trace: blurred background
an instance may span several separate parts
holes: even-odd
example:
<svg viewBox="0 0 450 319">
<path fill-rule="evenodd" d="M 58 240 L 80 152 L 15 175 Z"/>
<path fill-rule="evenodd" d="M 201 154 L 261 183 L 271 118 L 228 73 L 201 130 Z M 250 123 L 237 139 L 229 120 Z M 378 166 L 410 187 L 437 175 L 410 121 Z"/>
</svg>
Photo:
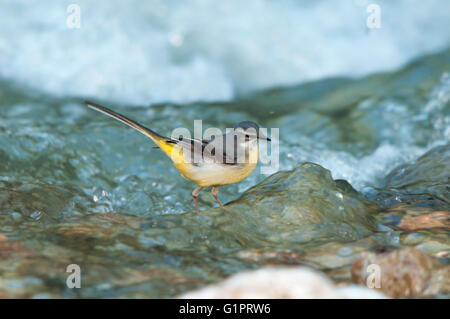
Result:
<svg viewBox="0 0 450 319">
<path fill-rule="evenodd" d="M 374 232 L 371 209 L 361 209 L 366 200 L 383 208 L 407 202 L 412 197 L 426 200 L 420 206 L 449 211 L 448 186 L 448 142 L 450 138 L 450 2 L 446 0 L 412 0 L 382 1 L 358 0 L 276 1 L 134 0 L 66 1 L 2 0 L 0 4 L 0 269 L 0 295 L 29 297 L 41 294 L 45 297 L 168 297 L 258 265 L 242 257 L 248 249 L 285 250 L 306 254 L 317 248 L 306 260 L 319 269 L 341 268 L 347 281 L 353 253 L 380 245 L 403 245 L 401 234 L 381 225 L 382 234 Z M 194 214 L 191 193 L 196 186 L 181 177 L 168 159 L 143 135 L 82 105 L 84 98 L 99 102 L 167 136 L 177 127 L 193 128 L 194 120 L 203 119 L 203 129 L 214 127 L 225 129 L 242 120 L 253 120 L 263 127 L 280 129 L 278 170 L 287 171 L 307 161 L 322 165 L 334 179 L 345 179 L 355 190 L 343 206 L 335 198 L 336 189 L 321 181 L 315 192 L 296 190 L 295 194 L 309 194 L 301 202 L 289 203 L 300 209 L 312 206 L 302 218 L 284 214 L 276 207 L 267 219 L 261 217 L 266 211 L 256 205 L 232 206 L 223 214 L 208 191 L 198 197 L 203 214 Z M 219 196 L 224 203 L 234 200 L 267 177 L 258 170 L 241 183 L 221 188 Z M 83 261 L 89 289 L 75 290 L 65 289 L 65 265 Z M 420 234 L 410 240 L 429 240 L 432 254 L 448 246 L 448 233 L 428 235 Z M 403 168 L 389 175 L 396 167 L 410 163 L 436 147 L 444 147 L 425 156 L 425 168 Z M 369 241 L 344 247 L 345 243 L 366 236 L 369 228 L 373 235 Z M 340 224 L 331 222 L 336 213 L 357 218 Z M 374 8 L 378 8 L 379 28 L 373 26 Z M 1 234 L 15 244 L 1 247 Z M 317 219 L 305 226 L 304 221 L 317 215 Z M 340 248 L 344 249 L 344 257 L 335 256 Z M 323 238 L 330 239 L 323 249 Z"/>
<path fill-rule="evenodd" d="M 316 1 L 289 0 L 277 1 L 252 0 L 243 2 L 236 0 L 214 2 L 201 0 L 175 1 L 151 0 L 144 3 L 137 1 L 13 1 L 6 0 L 1 3 L 2 25 L 0 32 L 0 77 L 58 96 L 85 96 L 109 99 L 122 103 L 145 105 L 157 102 L 223 101 L 256 90 L 279 86 L 291 85 L 332 76 L 359 76 L 375 72 L 394 70 L 414 58 L 446 48 L 450 39 L 448 16 L 449 5 L 448 1 L 370 1 L 366 0 Z M 381 11 L 381 29 L 369 29 L 365 23 L 371 13 L 366 10 L 371 3 L 379 4 Z M 66 22 L 71 13 L 66 10 L 72 2 L 80 7 L 80 28 L 70 29 Z"/>
</svg>

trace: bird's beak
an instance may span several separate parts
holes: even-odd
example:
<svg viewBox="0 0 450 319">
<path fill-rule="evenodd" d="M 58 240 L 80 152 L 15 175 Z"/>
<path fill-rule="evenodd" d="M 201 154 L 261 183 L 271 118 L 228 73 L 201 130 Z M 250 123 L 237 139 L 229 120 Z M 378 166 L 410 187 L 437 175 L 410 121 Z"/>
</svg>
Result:
<svg viewBox="0 0 450 319">
<path fill-rule="evenodd" d="M 267 137 L 262 134 L 260 134 L 259 137 L 260 141 L 261 140 L 271 141 L 271 139 Z"/>
</svg>

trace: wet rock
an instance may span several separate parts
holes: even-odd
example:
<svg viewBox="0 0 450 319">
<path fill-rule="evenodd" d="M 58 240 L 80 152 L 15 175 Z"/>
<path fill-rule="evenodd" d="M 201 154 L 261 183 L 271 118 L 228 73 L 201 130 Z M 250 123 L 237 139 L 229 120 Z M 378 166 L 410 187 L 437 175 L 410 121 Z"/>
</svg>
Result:
<svg viewBox="0 0 450 319">
<path fill-rule="evenodd" d="M 38 291 L 43 289 L 44 287 L 42 280 L 38 278 L 29 276 L 25 277 L 8 278 L 2 277 L 0 280 L 0 297 L 4 296 L 6 298 L 27 298 L 31 296 L 31 291 Z"/>
<path fill-rule="evenodd" d="M 266 233 L 268 240 L 278 240 L 301 241 L 326 239 L 330 240 L 337 239 L 346 240 L 357 239 L 369 234 L 376 228 L 373 213 L 378 209 L 365 200 L 361 195 L 348 186 L 344 187 L 342 182 L 337 183 L 332 178 L 330 172 L 319 165 L 311 163 L 303 163 L 292 170 L 275 173 L 260 183 L 243 193 L 239 199 L 226 205 L 225 210 L 247 215 L 249 219 L 254 219 L 252 226 L 260 229 L 260 233 Z"/>
<path fill-rule="evenodd" d="M 447 258 L 450 247 L 450 243 L 448 238 L 449 220 L 449 212 L 443 211 L 437 211 L 428 207 L 419 207 L 415 206 L 410 203 L 400 203 L 384 211 L 377 216 L 378 220 L 395 231 L 400 236 L 400 244 L 403 246 L 412 246 L 420 250 L 428 255 L 443 259 Z"/>
<path fill-rule="evenodd" d="M 337 186 L 329 171 L 318 165 L 310 163 L 304 163 L 290 171 L 279 172 L 271 176 L 242 194 L 240 198 L 220 208 L 180 214 L 153 216 L 140 225 L 146 229 L 146 233 L 141 233 L 138 240 L 147 246 L 162 246 L 172 249 L 191 249 L 195 246 L 197 251 L 213 251 L 226 254 L 232 251 L 259 249 L 269 251 L 292 251 L 292 244 L 305 243 L 313 243 L 337 240 L 344 242 L 357 240 L 371 234 L 378 229 L 373 215 L 378 207 L 361 199 L 359 194 L 347 193 Z"/>
<path fill-rule="evenodd" d="M 73 217 L 65 219 L 64 222 L 57 224 L 59 225 L 47 227 L 47 231 L 67 237 L 109 239 L 120 233 L 122 227 L 134 228 L 138 228 L 138 223 L 139 219 L 132 216 L 128 216 L 114 213 L 100 213 L 96 214 L 90 214 L 82 216 Z"/>
<path fill-rule="evenodd" d="M 0 210 L 6 212 L 11 212 L 12 217 L 18 213 L 35 220 L 39 220 L 52 223 L 55 217 L 60 216 L 62 211 L 67 208 L 69 201 L 74 195 L 75 190 L 72 188 L 66 189 L 62 187 L 43 182 L 37 182 L 33 183 L 25 182 L 16 182 L 0 181 Z"/>
<path fill-rule="evenodd" d="M 237 274 L 220 283 L 181 295 L 179 298 L 207 299 L 208 298 L 248 298 L 252 299 L 259 298 L 279 298 L 288 299 L 292 298 L 296 299 L 305 298 L 385 298 L 382 294 L 366 288 L 354 286 L 342 288 L 336 287 L 326 276 L 321 273 L 306 267 L 295 267 L 283 268 L 280 267 L 276 268 L 265 268 L 254 271 Z"/>
<path fill-rule="evenodd" d="M 111 286 L 127 286 L 141 284 L 150 281 L 156 280 L 164 282 L 164 284 L 171 286 L 180 285 L 197 285 L 204 284 L 204 282 L 196 278 L 184 276 L 183 274 L 177 271 L 169 269 L 124 269 L 123 275 L 120 279 L 116 279 L 111 282 Z"/>
<path fill-rule="evenodd" d="M 364 246 L 351 245 L 346 243 L 329 242 L 331 243 L 326 243 L 317 247 L 313 247 L 305 251 L 304 259 L 307 264 L 317 269 L 329 270 L 334 269 L 338 269 L 343 267 L 350 266 L 356 258 L 358 252 L 362 251 L 366 249 Z"/>
<path fill-rule="evenodd" d="M 431 213 L 413 217 L 411 216 L 407 216 L 403 218 L 401 222 L 397 227 L 401 229 L 408 230 L 428 229 L 437 228 L 450 229 L 450 212 L 442 211 L 437 211 L 432 213 Z"/>
<path fill-rule="evenodd" d="M 7 237 L 1 234 L 0 235 L 0 261 L 8 259 L 12 257 L 17 258 L 29 256 L 33 255 L 33 251 L 22 245 L 21 243 L 17 242 L 10 242 Z"/>
<path fill-rule="evenodd" d="M 450 143 L 435 147 L 412 163 L 403 164 L 391 171 L 385 178 L 385 184 L 382 191 L 378 195 L 378 200 L 382 206 L 388 207 L 400 202 L 404 203 L 408 203 L 412 206 L 423 206 L 446 211 L 450 211 L 450 190 L 449 186 L 450 176 Z"/>
<path fill-rule="evenodd" d="M 243 259 L 252 262 L 265 265 L 297 265 L 302 263 L 302 256 L 296 252 L 290 251 L 271 251 L 253 250 L 248 251 L 241 251 L 238 256 Z"/>
<path fill-rule="evenodd" d="M 437 258 L 441 258 L 443 262 L 448 264 L 450 261 L 448 257 L 450 253 L 450 244 L 448 230 L 440 230 L 433 229 L 433 231 L 424 231 L 422 230 L 418 233 L 424 236 L 423 241 L 413 246 L 416 248 L 429 255 L 433 256 Z"/>
<path fill-rule="evenodd" d="M 112 246 L 118 242 L 125 243 L 130 242 L 134 244 L 133 231 L 138 228 L 139 219 L 135 217 L 112 213 L 99 213 L 67 218 L 64 222 L 54 226 L 46 227 L 47 234 L 58 235 L 53 239 L 61 245 L 71 248 L 86 250 L 108 246 Z"/>
<path fill-rule="evenodd" d="M 350 271 L 353 264 L 357 259 L 360 254 L 370 249 L 379 248 L 398 247 L 399 236 L 396 232 L 386 227 L 371 235 L 351 242 L 341 241 L 322 242 L 306 248 L 297 248 L 297 250 L 284 250 L 282 251 L 257 249 L 240 251 L 237 255 L 241 259 L 261 266 L 274 265 L 301 265 L 310 267 L 324 272 L 330 278 L 334 281 L 344 285 L 351 283 L 351 276 Z"/>
<path fill-rule="evenodd" d="M 368 270 L 369 265 L 375 265 L 379 266 L 380 271 L 380 285 L 377 289 L 389 296 L 395 298 L 416 297 L 435 296 L 438 294 L 445 294 L 450 292 L 450 266 L 441 263 L 436 259 L 425 254 L 417 249 L 409 247 L 384 253 L 363 253 L 359 259 L 354 264 L 352 268 L 352 278 L 353 282 L 361 284 L 366 284 L 368 280 L 376 279 L 368 277 L 374 272 Z"/>
</svg>

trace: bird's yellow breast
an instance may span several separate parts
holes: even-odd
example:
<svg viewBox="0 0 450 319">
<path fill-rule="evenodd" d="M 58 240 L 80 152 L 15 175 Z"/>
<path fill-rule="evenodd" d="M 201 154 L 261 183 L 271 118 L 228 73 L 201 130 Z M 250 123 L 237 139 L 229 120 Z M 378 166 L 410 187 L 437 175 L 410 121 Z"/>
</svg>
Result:
<svg viewBox="0 0 450 319">
<path fill-rule="evenodd" d="M 187 179 L 203 187 L 228 185 L 239 182 L 248 177 L 254 170 L 256 168 L 259 156 L 259 151 L 257 146 L 250 151 L 246 152 L 247 154 L 245 163 L 239 163 L 235 165 L 230 165 L 221 163 L 207 162 L 203 162 L 195 165 L 190 161 L 186 161 L 183 156 L 182 151 L 175 155 L 173 150 L 171 157 L 175 166 L 181 174 L 183 176 Z"/>
</svg>

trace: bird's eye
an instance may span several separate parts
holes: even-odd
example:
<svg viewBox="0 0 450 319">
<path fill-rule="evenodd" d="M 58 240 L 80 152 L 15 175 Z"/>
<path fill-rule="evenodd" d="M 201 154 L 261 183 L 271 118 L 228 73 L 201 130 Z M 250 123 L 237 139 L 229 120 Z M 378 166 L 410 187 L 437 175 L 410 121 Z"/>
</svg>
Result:
<svg viewBox="0 0 450 319">
<path fill-rule="evenodd" d="M 249 135 L 245 135 L 245 141 L 249 141 L 250 140 L 250 136 Z"/>
</svg>

